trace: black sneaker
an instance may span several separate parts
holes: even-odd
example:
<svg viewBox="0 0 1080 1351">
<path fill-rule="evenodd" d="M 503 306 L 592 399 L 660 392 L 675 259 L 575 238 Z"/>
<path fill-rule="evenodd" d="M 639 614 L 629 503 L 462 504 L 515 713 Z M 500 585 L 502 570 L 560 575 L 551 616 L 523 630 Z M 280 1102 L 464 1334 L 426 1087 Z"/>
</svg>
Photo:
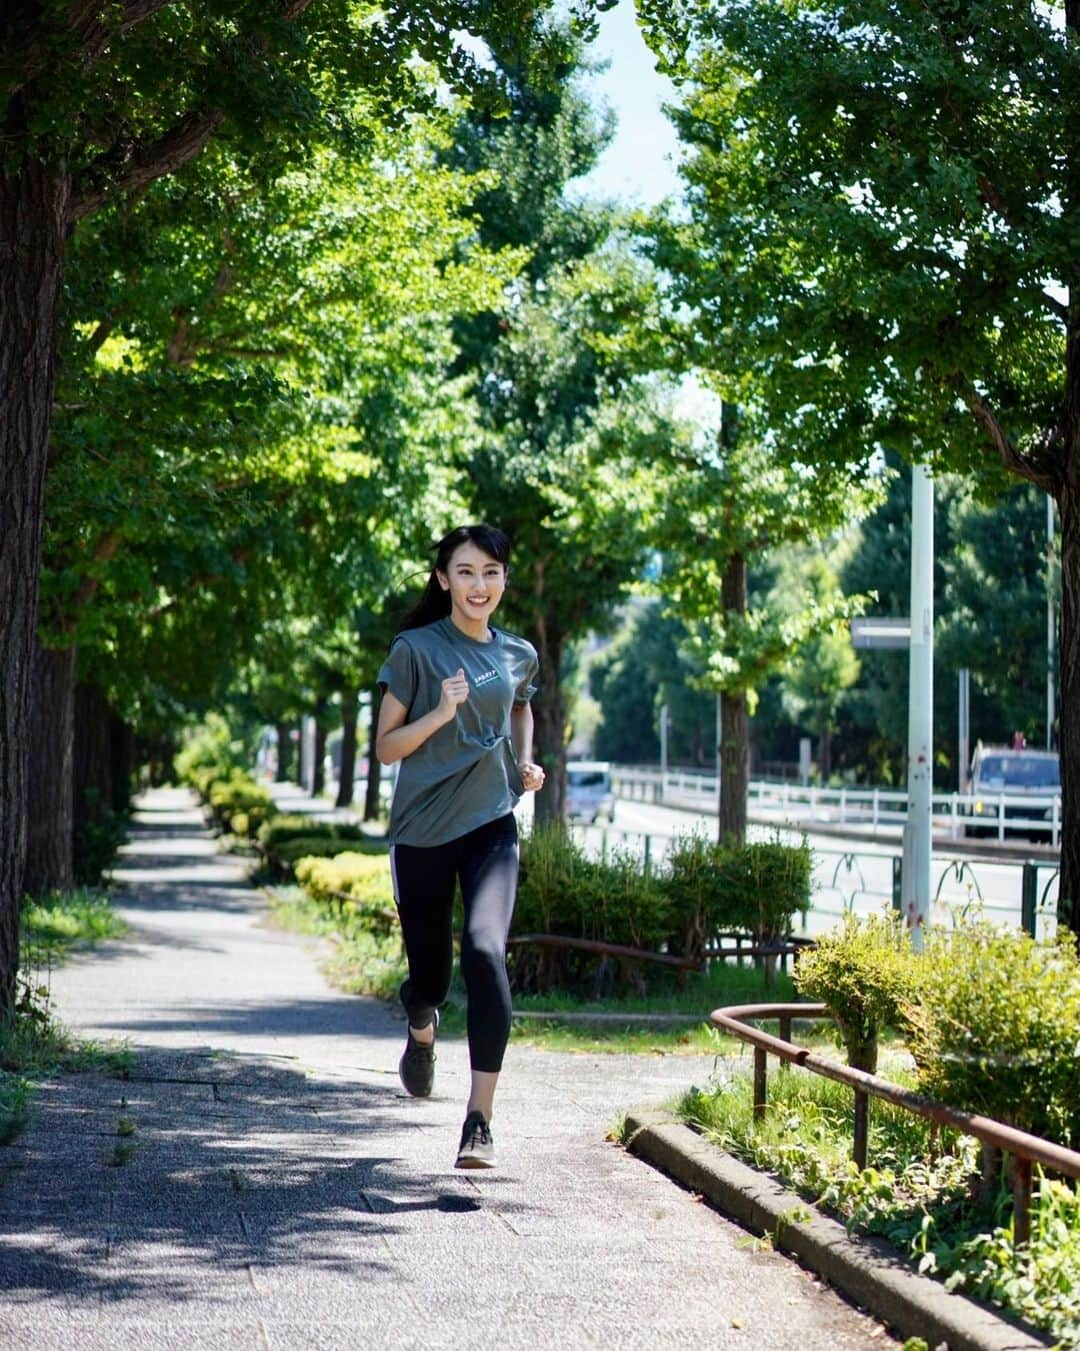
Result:
<svg viewBox="0 0 1080 1351">
<path fill-rule="evenodd" d="M 434 1082 L 434 1069 L 436 1057 L 434 1049 L 434 1037 L 431 1043 L 421 1043 L 414 1038 L 410 1027 L 407 1033 L 407 1044 L 399 1063 L 399 1075 L 406 1092 L 413 1096 L 420 1097 L 430 1096 Z M 433 1013 L 433 1027 L 437 1033 L 439 1019 L 438 1010 Z"/>
<path fill-rule="evenodd" d="M 491 1168 L 495 1166 L 493 1142 L 490 1126 L 480 1111 L 474 1110 L 468 1114 L 464 1123 L 455 1167 L 465 1169 Z"/>
</svg>

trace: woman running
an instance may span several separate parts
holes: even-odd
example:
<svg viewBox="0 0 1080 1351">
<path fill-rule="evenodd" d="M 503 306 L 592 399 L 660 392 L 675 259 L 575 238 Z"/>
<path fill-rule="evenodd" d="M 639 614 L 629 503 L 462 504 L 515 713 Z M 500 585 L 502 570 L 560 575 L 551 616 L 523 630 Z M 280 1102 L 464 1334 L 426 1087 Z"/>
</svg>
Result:
<svg viewBox="0 0 1080 1351">
<path fill-rule="evenodd" d="M 436 561 L 419 604 L 406 616 L 377 679 L 383 692 L 375 748 L 381 764 L 401 763 L 391 811 L 391 866 L 409 973 L 399 992 L 408 1017 L 407 1043 L 398 1068 L 405 1090 L 413 1096 L 427 1097 L 433 1089 L 438 1008 L 447 998 L 453 973 L 452 916 L 456 881 L 460 883 L 465 912 L 460 966 L 466 990 L 471 1086 L 456 1164 L 460 1168 L 489 1168 L 495 1165 L 491 1125 L 495 1089 L 510 1031 L 511 1004 L 505 954 L 518 877 L 517 831 L 513 811 L 523 792 L 541 789 L 545 771 L 532 761 L 533 716 L 530 705 L 538 669 L 536 650 L 523 639 L 494 628 L 489 622 L 507 586 L 510 541 L 502 531 L 483 524 L 456 528 L 437 545 Z"/>
</svg>

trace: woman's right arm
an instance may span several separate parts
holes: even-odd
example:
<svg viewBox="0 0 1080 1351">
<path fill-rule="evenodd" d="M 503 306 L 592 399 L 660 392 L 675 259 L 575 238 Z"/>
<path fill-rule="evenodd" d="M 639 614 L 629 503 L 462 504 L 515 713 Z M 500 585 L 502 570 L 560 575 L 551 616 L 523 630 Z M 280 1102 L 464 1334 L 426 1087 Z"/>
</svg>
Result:
<svg viewBox="0 0 1080 1351">
<path fill-rule="evenodd" d="M 411 723 L 406 723 L 407 709 L 388 689 L 384 694 L 380 708 L 376 739 L 376 755 L 381 764 L 388 766 L 411 755 L 440 728 L 454 719 L 458 707 L 468 696 L 468 685 L 462 668 L 442 682 L 442 692 L 438 706 Z"/>
</svg>

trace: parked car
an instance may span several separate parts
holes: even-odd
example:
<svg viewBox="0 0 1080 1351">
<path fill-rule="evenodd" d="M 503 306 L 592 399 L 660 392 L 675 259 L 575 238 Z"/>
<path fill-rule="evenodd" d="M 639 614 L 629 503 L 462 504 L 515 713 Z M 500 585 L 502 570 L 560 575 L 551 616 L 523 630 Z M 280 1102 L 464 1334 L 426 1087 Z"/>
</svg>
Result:
<svg viewBox="0 0 1080 1351">
<path fill-rule="evenodd" d="M 973 757 L 970 789 L 972 821 L 965 826 L 967 836 L 998 835 L 1002 796 L 1006 799 L 1003 817 L 1048 823 L 1045 828 L 1029 825 L 1011 833 L 1027 834 L 1036 839 L 1048 839 L 1051 834 L 1055 798 L 1060 794 L 1060 766 L 1058 752 L 979 744 Z"/>
<path fill-rule="evenodd" d="M 614 797 L 612 787 L 610 763 L 596 761 L 574 761 L 567 764 L 566 813 L 569 820 L 583 820 L 594 824 L 601 816 L 611 822 L 614 815 Z"/>
</svg>

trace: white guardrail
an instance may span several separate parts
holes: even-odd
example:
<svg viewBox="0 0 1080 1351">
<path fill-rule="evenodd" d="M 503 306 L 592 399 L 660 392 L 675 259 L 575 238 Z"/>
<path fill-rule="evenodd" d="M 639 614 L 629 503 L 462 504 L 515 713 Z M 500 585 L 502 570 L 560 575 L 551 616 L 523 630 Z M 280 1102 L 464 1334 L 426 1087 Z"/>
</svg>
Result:
<svg viewBox="0 0 1080 1351">
<path fill-rule="evenodd" d="M 749 783 L 749 807 L 752 812 L 775 815 L 782 822 L 903 826 L 907 819 L 907 792 L 885 789 L 826 788 L 756 780 Z M 1002 793 L 975 795 L 954 793 L 932 795 L 932 811 L 935 828 L 955 839 L 978 836 L 1004 841 L 1008 835 L 1035 837 L 1058 847 L 1060 843 L 1061 795 L 1040 797 Z M 719 779 L 714 775 L 684 771 L 662 774 L 657 771 L 612 768 L 612 781 L 617 796 L 669 805 L 716 809 Z"/>
</svg>

